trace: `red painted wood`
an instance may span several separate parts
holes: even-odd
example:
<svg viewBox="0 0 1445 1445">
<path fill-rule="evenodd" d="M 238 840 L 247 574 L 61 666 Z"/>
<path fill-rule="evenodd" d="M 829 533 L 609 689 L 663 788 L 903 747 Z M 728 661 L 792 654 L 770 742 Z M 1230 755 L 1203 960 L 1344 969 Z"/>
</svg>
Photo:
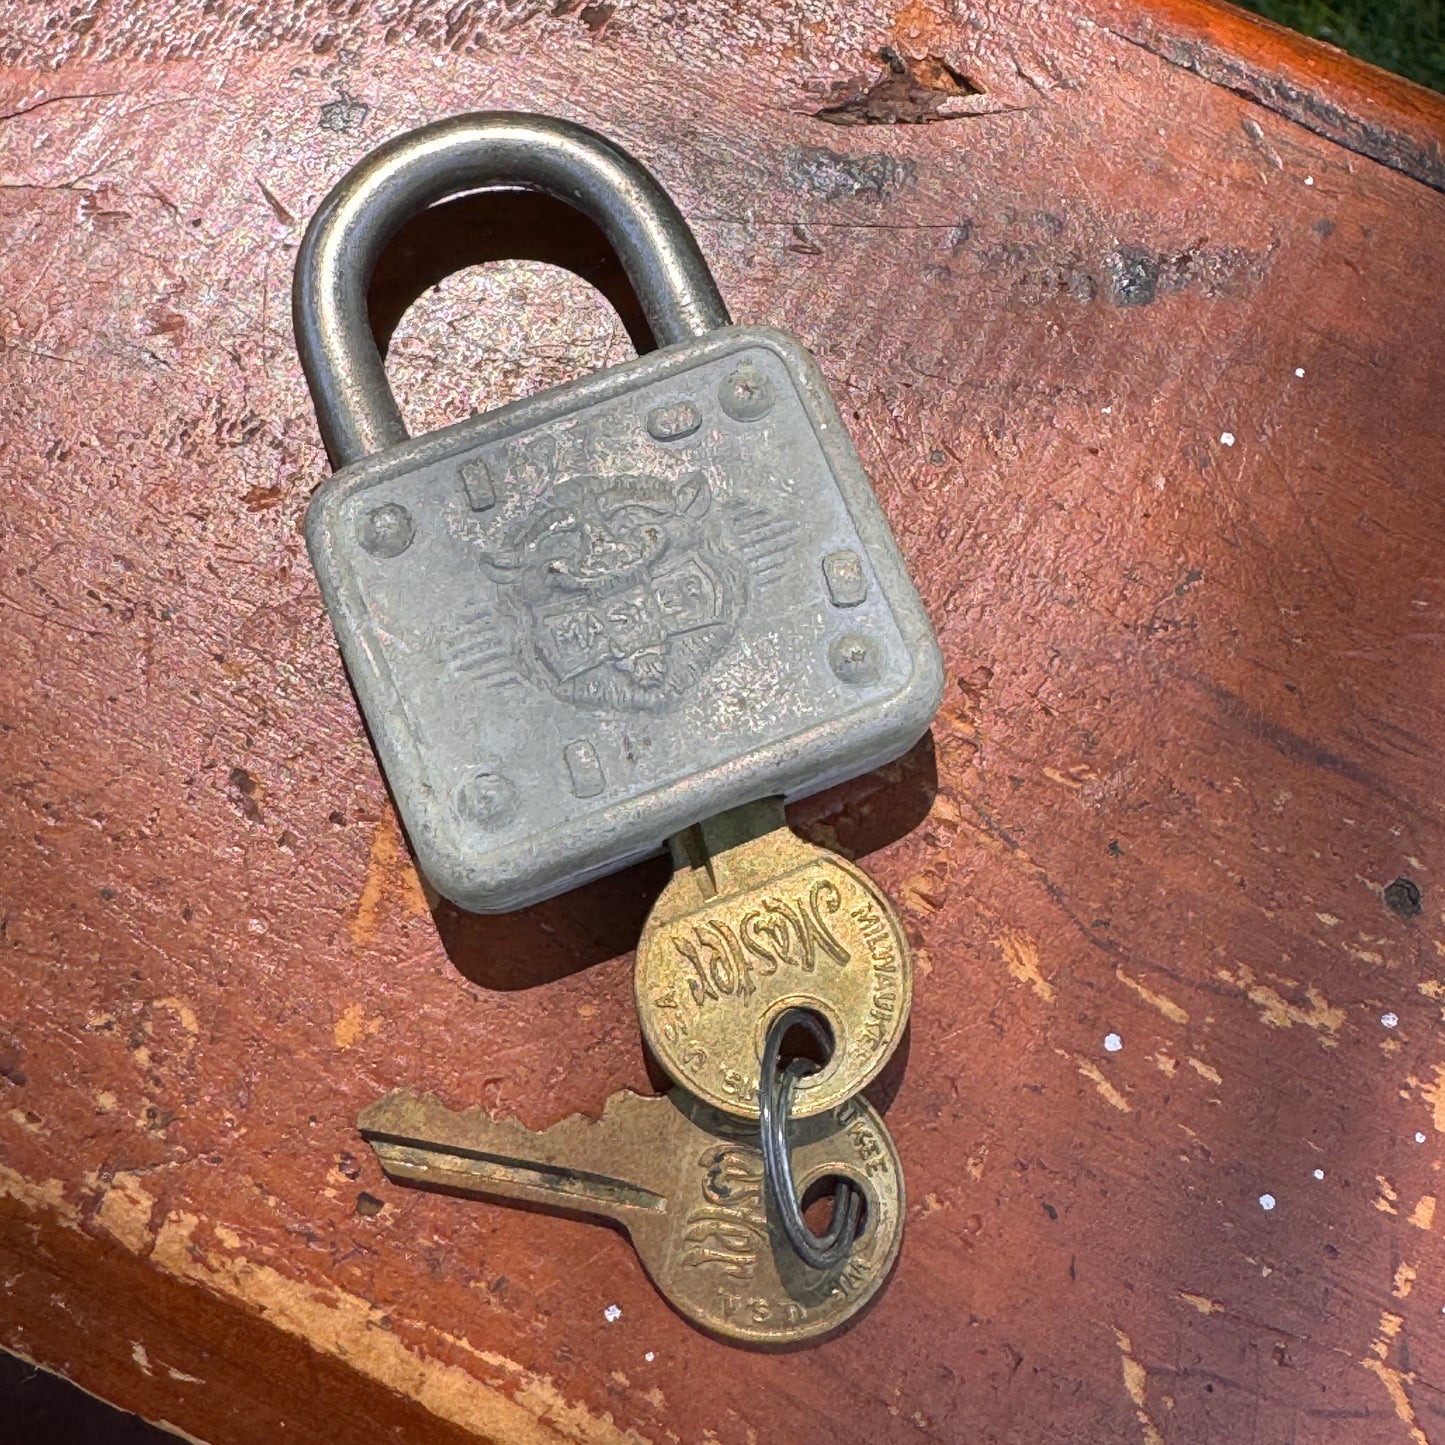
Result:
<svg viewBox="0 0 1445 1445">
<path fill-rule="evenodd" d="M 586 5 L 336 7 L 0 9 L 0 364 L 3 875 L 0 891 L 0 1340 L 121 1404 L 209 1439 L 1060 1441 L 1440 1441 L 1445 1270 L 1434 1224 L 1445 1124 L 1441 899 L 1441 217 L 1439 191 L 1156 53 L 1106 5 Z M 663 871 L 654 865 L 513 918 L 480 920 L 426 907 L 390 813 L 297 532 L 324 461 L 289 334 L 289 279 L 304 220 L 347 164 L 399 129 L 482 104 L 553 110 L 612 133 L 654 168 L 693 222 L 736 317 L 797 330 L 827 370 L 944 641 L 951 683 L 930 742 L 902 765 L 796 810 L 800 827 L 860 854 L 898 900 L 920 957 L 910 1046 L 876 1091 L 906 1163 L 912 1204 L 902 1260 L 881 1301 L 839 1339 L 783 1358 L 740 1353 L 696 1335 L 652 1292 L 622 1238 L 592 1226 L 388 1187 L 352 1130 L 357 1108 L 393 1084 L 430 1085 L 456 1106 L 482 1101 L 538 1125 L 650 1081 L 631 1004 L 629 950 Z M 418 429 L 627 355 L 626 329 L 607 303 L 557 272 L 514 263 L 444 281 L 402 315 L 390 347 L 398 396 Z M 1438 105 L 1343 63 L 1320 72 L 1233 18 L 1209 29 L 1213 49 L 1438 148 Z M 463 258 L 512 251 L 593 265 L 588 234 L 502 205 L 497 237 L 431 220 L 410 242 Z M 951 117 L 846 127 L 815 115 L 838 107 Z M 420 282 L 398 253 L 378 302 L 392 318 Z M 1191 36 L 1175 4 L 1149 9 L 1150 35 Z M 876 99 L 889 46 L 910 79 Z"/>
</svg>

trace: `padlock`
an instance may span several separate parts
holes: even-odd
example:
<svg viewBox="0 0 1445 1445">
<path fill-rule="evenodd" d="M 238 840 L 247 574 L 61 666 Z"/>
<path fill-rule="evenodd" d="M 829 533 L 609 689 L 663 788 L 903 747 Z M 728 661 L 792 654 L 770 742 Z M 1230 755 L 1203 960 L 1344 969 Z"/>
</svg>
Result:
<svg viewBox="0 0 1445 1445">
<path fill-rule="evenodd" d="M 614 143 L 570 121 L 494 111 L 446 119 L 392 139 L 361 161 L 322 202 L 299 249 L 293 307 L 299 350 L 335 475 L 318 488 L 305 519 L 308 547 L 356 694 L 420 867 L 440 893 L 473 912 L 508 912 L 657 853 L 671 836 L 723 810 L 769 796 L 800 798 L 895 759 L 925 733 L 942 695 L 942 661 L 930 623 L 817 364 L 798 340 L 773 328 L 734 325 L 683 216 L 647 170 Z M 409 439 L 368 324 L 366 292 L 378 254 L 405 220 L 444 197 L 491 186 L 534 188 L 570 203 L 598 223 L 619 256 L 661 349 L 420 437 Z"/>
</svg>

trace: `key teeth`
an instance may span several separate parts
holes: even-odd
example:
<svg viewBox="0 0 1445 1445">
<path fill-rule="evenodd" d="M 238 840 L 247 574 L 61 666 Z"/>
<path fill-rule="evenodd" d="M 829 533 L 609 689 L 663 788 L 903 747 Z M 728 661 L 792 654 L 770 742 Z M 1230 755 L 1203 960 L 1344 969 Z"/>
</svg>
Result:
<svg viewBox="0 0 1445 1445">
<path fill-rule="evenodd" d="M 447 1110 L 445 1104 L 435 1096 L 397 1087 L 361 1110 L 357 1117 L 357 1128 L 364 1134 L 385 1134 L 395 1132 L 395 1126 L 407 1121 L 415 1110 L 430 1112 L 435 1109 Z"/>
<path fill-rule="evenodd" d="M 513 1116 L 496 1117 L 484 1105 L 462 1110 L 453 1110 L 434 1094 L 398 1088 L 362 1109 L 357 1120 L 359 1131 L 369 1139 L 375 1136 L 420 1138 L 428 1135 L 441 1123 L 448 1134 L 506 1131 L 531 1139 L 543 1138 L 559 1130 L 589 1129 L 612 1122 L 619 1114 L 636 1107 L 638 1102 L 660 1097 L 639 1094 L 631 1090 L 621 1090 L 607 1098 L 599 1117 L 579 1111 L 567 1116 L 540 1130 L 530 1129 Z"/>
</svg>

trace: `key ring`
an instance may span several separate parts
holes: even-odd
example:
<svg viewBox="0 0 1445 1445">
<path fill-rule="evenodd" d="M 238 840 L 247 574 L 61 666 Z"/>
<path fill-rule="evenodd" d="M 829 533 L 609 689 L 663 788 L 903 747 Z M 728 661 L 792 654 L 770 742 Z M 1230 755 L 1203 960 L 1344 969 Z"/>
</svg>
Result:
<svg viewBox="0 0 1445 1445">
<path fill-rule="evenodd" d="M 783 1038 L 794 1025 L 804 1027 L 823 1050 L 832 1043 L 816 1016 L 810 1010 L 791 1008 L 780 1013 L 769 1028 L 762 1057 L 760 1099 L 760 1126 L 764 1171 L 768 1194 L 789 1244 L 802 1261 L 817 1270 L 831 1269 L 846 1259 L 858 1235 L 863 1200 L 856 1182 L 841 1175 L 835 1191 L 831 1224 L 825 1234 L 817 1235 L 804 1220 L 794 1179 L 787 1132 L 797 1082 L 820 1067 L 808 1058 L 796 1058 L 780 1069 L 779 1062 Z"/>
</svg>

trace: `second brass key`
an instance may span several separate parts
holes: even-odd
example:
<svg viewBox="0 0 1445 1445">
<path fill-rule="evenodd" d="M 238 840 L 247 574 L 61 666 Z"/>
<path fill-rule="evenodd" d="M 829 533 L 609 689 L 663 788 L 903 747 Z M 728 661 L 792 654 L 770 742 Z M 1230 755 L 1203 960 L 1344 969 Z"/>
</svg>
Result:
<svg viewBox="0 0 1445 1445">
<path fill-rule="evenodd" d="M 899 1249 L 906 1207 L 900 1166 L 890 1137 L 878 1114 L 861 1098 L 796 1127 L 793 1158 L 801 1186 L 841 1175 L 852 1180 L 865 1199 L 863 1227 L 847 1259 L 825 1272 L 807 1268 L 782 1238 L 765 1205 L 763 1167 L 754 1132 L 701 1104 L 681 1089 L 664 1096 L 644 1097 L 625 1091 L 611 1097 L 598 1121 L 574 1115 L 539 1133 L 480 1109 L 456 1113 L 434 1099 L 396 1090 L 364 1110 L 358 1123 L 391 1178 L 489 1199 L 510 1200 L 610 1220 L 624 1227 L 654 1284 L 678 1311 L 718 1337 L 759 1346 L 787 1345 L 828 1335 L 857 1313 L 883 1284 Z"/>
</svg>

